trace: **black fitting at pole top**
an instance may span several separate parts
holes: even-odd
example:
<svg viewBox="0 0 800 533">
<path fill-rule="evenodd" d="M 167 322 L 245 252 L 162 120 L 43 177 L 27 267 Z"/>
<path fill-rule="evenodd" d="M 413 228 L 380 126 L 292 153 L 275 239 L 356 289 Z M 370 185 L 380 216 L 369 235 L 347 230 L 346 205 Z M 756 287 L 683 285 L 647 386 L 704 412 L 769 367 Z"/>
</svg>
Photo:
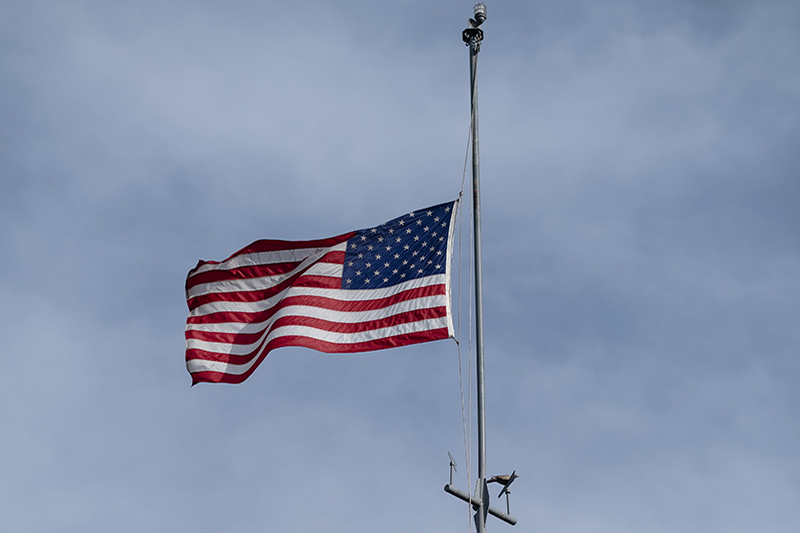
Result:
<svg viewBox="0 0 800 533">
<path fill-rule="evenodd" d="M 479 28 L 475 28 L 471 27 L 466 29 L 462 31 L 462 40 L 468 45 L 473 37 L 479 42 L 483 40 L 483 31 Z"/>
</svg>

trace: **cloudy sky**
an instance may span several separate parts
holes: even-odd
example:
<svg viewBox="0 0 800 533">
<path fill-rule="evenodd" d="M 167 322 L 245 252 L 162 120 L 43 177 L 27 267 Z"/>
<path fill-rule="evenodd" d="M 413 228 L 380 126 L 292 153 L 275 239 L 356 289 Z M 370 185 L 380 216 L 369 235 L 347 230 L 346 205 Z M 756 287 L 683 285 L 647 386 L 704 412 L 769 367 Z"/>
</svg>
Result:
<svg viewBox="0 0 800 533">
<path fill-rule="evenodd" d="M 450 450 L 459 463 L 456 485 L 468 488 L 457 351 L 453 340 L 368 354 L 332 356 L 297 348 L 277 349 L 243 385 L 195 385 L 184 368 L 185 276 L 200 258 L 219 260 L 259 238 L 315 239 L 373 225 L 415 209 L 454 199 L 460 192 L 469 122 L 468 52 L 460 39 L 473 1 L 120 2 L 6 0 L 0 4 L 0 316 L 0 516 L 7 532 L 470 531 L 466 505 L 444 493 Z M 490 1 L 479 65 L 489 474 L 519 472 L 510 504 L 519 532 L 796 532 L 800 511 L 800 4 L 791 1 L 635 0 L 534 2 Z M 490 518 L 491 532 L 511 527 Z"/>
</svg>

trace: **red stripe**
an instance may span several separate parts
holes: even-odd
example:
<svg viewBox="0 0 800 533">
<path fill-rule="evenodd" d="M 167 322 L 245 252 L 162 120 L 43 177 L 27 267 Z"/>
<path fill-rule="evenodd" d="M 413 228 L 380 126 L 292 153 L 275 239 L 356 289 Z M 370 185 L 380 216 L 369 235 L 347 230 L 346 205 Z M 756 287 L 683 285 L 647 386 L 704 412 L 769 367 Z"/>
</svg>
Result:
<svg viewBox="0 0 800 533">
<path fill-rule="evenodd" d="M 191 277 L 202 265 L 222 264 L 240 255 L 262 252 L 269 252 L 287 250 L 293 250 L 307 248 L 320 248 L 331 247 L 345 241 L 354 236 L 356 232 L 351 232 L 337 236 L 325 239 L 302 241 L 267 240 L 262 240 L 256 241 L 236 252 L 226 259 L 222 261 L 208 261 L 200 260 L 194 269 L 190 270 L 187 277 Z"/>
<path fill-rule="evenodd" d="M 399 335 L 362 343 L 344 344 L 336 344 L 303 337 L 280 337 L 270 342 L 260 356 L 255 364 L 246 372 L 240 375 L 226 374 L 218 372 L 198 372 L 192 374 L 193 385 L 202 382 L 209 382 L 238 384 L 247 379 L 258 367 L 270 351 L 280 347 L 291 346 L 305 347 L 326 353 L 352 353 L 379 350 L 449 338 L 447 328 L 440 328 L 435 330 Z M 191 359 L 187 354 L 187 361 Z"/>
<path fill-rule="evenodd" d="M 372 300 L 366 300 L 350 301 L 311 295 L 288 296 L 271 308 L 263 311 L 251 312 L 236 311 L 220 312 L 197 316 L 188 316 L 187 323 L 201 324 L 216 323 L 244 323 L 261 322 L 270 318 L 278 309 L 290 305 L 304 305 L 347 312 L 374 310 L 384 308 L 397 303 L 427 296 L 445 295 L 446 289 L 444 283 L 422 287 L 408 289 L 386 297 Z"/>
<path fill-rule="evenodd" d="M 344 262 L 346 252 L 337 250 L 335 251 L 330 251 L 316 262 L 320 263 L 341 264 L 345 263 Z"/>
<path fill-rule="evenodd" d="M 306 275 L 302 275 L 293 286 L 296 287 L 316 288 L 337 289 L 341 289 L 341 277 Z"/>
<path fill-rule="evenodd" d="M 294 315 L 281 317 L 272 324 L 270 330 L 285 326 L 307 326 L 327 331 L 343 333 L 354 333 L 399 325 L 423 320 L 441 318 L 446 316 L 446 309 L 443 305 L 439 307 L 425 308 L 404 312 L 379 319 L 355 323 L 348 323 L 336 322 L 317 318 Z M 244 345 L 256 342 L 264 335 L 264 328 L 260 331 L 251 333 L 229 333 L 186 330 L 186 339 L 195 339 L 210 342 Z"/>
</svg>

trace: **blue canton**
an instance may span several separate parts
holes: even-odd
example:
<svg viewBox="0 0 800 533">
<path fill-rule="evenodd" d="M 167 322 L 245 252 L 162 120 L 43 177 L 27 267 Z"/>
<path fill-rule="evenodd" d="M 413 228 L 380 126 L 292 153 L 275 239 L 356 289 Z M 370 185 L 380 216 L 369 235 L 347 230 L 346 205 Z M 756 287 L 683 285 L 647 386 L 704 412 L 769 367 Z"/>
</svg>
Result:
<svg viewBox="0 0 800 533">
<path fill-rule="evenodd" d="M 403 282 L 435 274 L 446 274 L 448 239 L 452 212 L 455 202 L 449 202 L 406 214 L 373 228 L 357 231 L 354 237 L 348 240 L 342 280 L 342 289 L 373 289 L 391 286 Z"/>
</svg>

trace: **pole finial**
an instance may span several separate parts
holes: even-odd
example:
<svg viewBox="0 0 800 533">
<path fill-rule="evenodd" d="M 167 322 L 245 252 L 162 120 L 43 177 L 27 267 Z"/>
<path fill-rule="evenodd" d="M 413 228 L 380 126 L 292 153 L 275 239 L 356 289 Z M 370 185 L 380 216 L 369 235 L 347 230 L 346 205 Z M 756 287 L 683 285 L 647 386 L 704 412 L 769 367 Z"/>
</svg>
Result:
<svg viewBox="0 0 800 533">
<path fill-rule="evenodd" d="M 482 24 L 486 20 L 487 16 L 487 12 L 486 7 L 484 3 L 477 3 L 474 7 L 474 19 L 478 26 Z"/>
</svg>

